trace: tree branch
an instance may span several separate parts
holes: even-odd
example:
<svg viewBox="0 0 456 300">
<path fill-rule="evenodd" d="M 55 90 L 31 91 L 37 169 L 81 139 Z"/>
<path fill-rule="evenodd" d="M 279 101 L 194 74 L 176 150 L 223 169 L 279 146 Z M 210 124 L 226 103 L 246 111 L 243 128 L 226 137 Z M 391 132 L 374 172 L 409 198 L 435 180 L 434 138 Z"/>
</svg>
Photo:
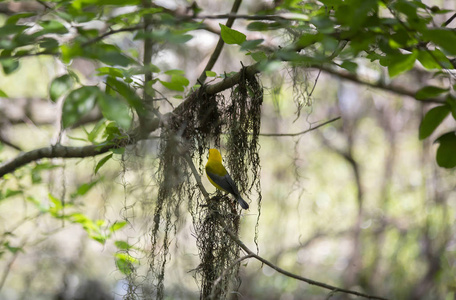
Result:
<svg viewBox="0 0 456 300">
<path fill-rule="evenodd" d="M 325 72 L 336 76 L 356 83 L 361 84 L 378 89 L 379 89 L 405 96 L 411 97 L 415 99 L 416 92 L 411 90 L 406 89 L 398 86 L 388 85 L 382 82 L 371 82 L 364 80 L 353 74 L 346 72 L 342 71 L 338 71 L 328 67 L 320 65 L 313 65 L 312 68 L 320 69 Z M 422 102 L 433 103 L 438 103 L 440 104 L 445 103 L 445 100 L 436 98 L 430 98 L 432 99 L 418 100 Z"/>
<path fill-rule="evenodd" d="M 17 157 L 6 162 L 0 166 L 0 177 L 1 179 L 4 175 L 12 172 L 18 168 L 27 164 L 31 162 L 36 161 L 43 158 L 82 158 L 86 157 L 95 156 L 106 152 L 113 148 L 116 148 L 116 146 L 112 144 L 106 145 L 105 146 L 93 145 L 81 147 L 69 147 L 58 144 L 58 145 L 46 147 L 19 154 Z"/>
<path fill-rule="evenodd" d="M 341 118 L 340 116 L 335 118 L 334 118 L 324 122 L 312 128 L 296 133 L 288 133 L 290 134 L 282 133 L 261 133 L 258 135 L 262 136 L 281 137 L 292 137 L 308 133 L 309 132 L 317 129 L 323 126 L 333 122 L 340 119 Z"/>
<path fill-rule="evenodd" d="M 228 13 L 230 14 L 208 15 L 198 15 L 191 18 L 196 19 L 224 19 L 231 18 L 235 19 L 256 20 L 275 21 L 279 20 L 284 21 L 304 21 L 303 17 L 299 18 L 299 17 L 294 18 L 290 17 L 286 17 L 285 15 L 248 15 L 232 13 Z"/>
<path fill-rule="evenodd" d="M 206 71 L 211 70 L 215 64 L 219 57 L 223 48 L 224 44 L 224 42 L 221 36 L 220 37 L 215 49 L 210 58 L 206 66 L 200 76 L 198 80 L 201 84 L 205 81 L 207 77 L 206 75 Z M 242 0 L 235 0 L 232 7 L 231 12 L 231 14 L 236 14 L 242 2 Z M 227 27 L 231 28 L 235 20 L 235 17 L 229 17 L 226 23 Z"/>
<path fill-rule="evenodd" d="M 278 272 L 284 275 L 307 283 L 313 285 L 328 289 L 332 291 L 355 295 L 361 297 L 369 299 L 373 299 L 386 300 L 386 298 L 375 296 L 369 295 L 362 293 L 346 289 L 340 288 L 320 282 L 316 281 L 294 274 L 283 269 L 275 265 L 267 260 L 256 254 L 252 251 L 233 233 L 225 227 L 223 230 L 226 234 L 248 254 L 248 256 L 252 257 L 267 265 Z"/>
<path fill-rule="evenodd" d="M 94 43 L 98 42 L 111 35 L 116 34 L 122 32 L 129 32 L 137 30 L 144 28 L 144 25 L 139 25 L 135 26 L 122 28 L 115 30 L 110 30 L 86 42 L 81 45 L 83 47 L 85 47 Z"/>
<path fill-rule="evenodd" d="M 445 27 L 451 23 L 456 17 L 456 13 L 454 13 L 454 14 L 440 26 Z"/>
</svg>

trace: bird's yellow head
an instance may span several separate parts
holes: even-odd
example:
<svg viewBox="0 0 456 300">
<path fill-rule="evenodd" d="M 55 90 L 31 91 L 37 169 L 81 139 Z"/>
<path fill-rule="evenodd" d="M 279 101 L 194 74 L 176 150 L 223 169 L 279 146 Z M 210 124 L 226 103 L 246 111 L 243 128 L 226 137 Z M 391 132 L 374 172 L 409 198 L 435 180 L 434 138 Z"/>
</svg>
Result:
<svg viewBox="0 0 456 300">
<path fill-rule="evenodd" d="M 211 148 L 213 149 L 209 149 L 209 161 L 215 161 L 222 162 L 222 158 L 220 153 L 217 149 Z"/>
</svg>

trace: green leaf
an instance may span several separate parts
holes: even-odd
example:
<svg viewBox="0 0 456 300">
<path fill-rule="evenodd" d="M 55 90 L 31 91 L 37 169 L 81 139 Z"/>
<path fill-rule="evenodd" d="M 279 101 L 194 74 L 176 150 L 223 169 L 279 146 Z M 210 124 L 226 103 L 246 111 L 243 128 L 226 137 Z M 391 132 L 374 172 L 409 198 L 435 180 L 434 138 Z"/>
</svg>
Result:
<svg viewBox="0 0 456 300">
<path fill-rule="evenodd" d="M 23 248 L 19 247 L 17 247 L 11 246 L 9 242 L 8 241 L 4 243 L 3 244 L 3 245 L 7 250 L 13 254 L 17 253 L 18 251 L 23 252 L 24 252 Z"/>
<path fill-rule="evenodd" d="M 283 29 L 285 25 L 283 23 L 279 22 L 252 22 L 248 24 L 247 29 L 247 30 L 252 31 L 269 31 L 274 30 Z"/>
<path fill-rule="evenodd" d="M 4 98 L 8 98 L 8 96 L 4 91 L 0 89 L 0 97 Z"/>
<path fill-rule="evenodd" d="M 104 223 L 104 221 L 102 220 L 98 220 L 95 222 L 82 213 L 71 213 L 73 214 L 69 215 L 69 219 L 72 223 L 76 223 L 81 224 L 83 228 L 87 233 L 89 237 L 98 242 L 102 244 L 104 244 L 106 241 L 108 237 L 107 235 L 102 233 L 102 227 Z"/>
<path fill-rule="evenodd" d="M 304 48 L 316 43 L 322 40 L 323 36 L 321 33 L 316 33 L 318 34 L 304 34 L 300 37 L 296 43 L 298 47 Z"/>
<path fill-rule="evenodd" d="M 86 142 L 87 140 L 88 139 L 82 138 L 71 136 L 68 135 L 68 138 L 72 140 L 81 141 Z"/>
<path fill-rule="evenodd" d="M 115 122 L 109 122 L 105 128 L 104 136 L 106 137 L 108 141 L 114 139 L 121 137 L 122 135 L 118 126 Z M 102 145 L 101 143 L 100 145 Z"/>
<path fill-rule="evenodd" d="M 450 112 L 450 109 L 448 105 L 438 106 L 433 108 L 427 112 L 422 121 L 419 128 L 419 139 L 422 140 L 426 138 L 431 135 L 434 131 L 443 121 L 447 117 Z"/>
<path fill-rule="evenodd" d="M 110 75 L 108 76 L 123 78 L 124 76 L 124 74 L 121 69 L 113 67 L 101 67 L 97 69 L 98 73 L 97 75 L 99 76 L 106 75 Z"/>
<path fill-rule="evenodd" d="M 159 29 L 149 32 L 139 31 L 134 37 L 135 40 L 140 39 L 144 39 L 149 38 L 159 43 L 163 43 L 182 44 L 187 42 L 193 38 L 193 36 L 188 34 L 184 34 L 177 31 L 173 31 L 168 29 Z"/>
<path fill-rule="evenodd" d="M 263 51 L 261 51 L 257 52 L 251 53 L 252 58 L 257 62 L 265 60 L 267 60 L 267 56 L 266 55 Z"/>
<path fill-rule="evenodd" d="M 0 62 L 2 66 L 4 74 L 6 75 L 10 75 L 11 74 L 19 68 L 19 61 L 15 59 L 1 59 Z"/>
<path fill-rule="evenodd" d="M 312 17 L 310 21 L 316 28 L 317 26 L 318 32 L 320 32 L 325 34 L 329 34 L 335 31 L 334 26 L 335 28 L 335 26 L 333 21 L 328 16 L 318 15 L 319 16 Z"/>
<path fill-rule="evenodd" d="M 449 132 L 439 137 L 435 142 L 437 142 L 440 144 L 436 154 L 436 158 L 437 162 L 440 167 L 448 168 L 452 168 L 456 167 L 456 154 L 455 156 L 456 150 L 456 132 Z"/>
<path fill-rule="evenodd" d="M 14 190 L 7 188 L 4 194 L 2 195 L 1 195 L 0 199 L 4 199 L 15 196 L 16 195 L 22 194 L 24 192 L 21 190 Z"/>
<path fill-rule="evenodd" d="M 246 35 L 240 32 L 230 28 L 222 24 L 219 24 L 221 28 L 221 36 L 224 42 L 228 44 L 236 44 L 241 45 L 245 40 L 246 42 Z"/>
<path fill-rule="evenodd" d="M 5 24 L 16 24 L 18 20 L 22 19 L 23 18 L 28 18 L 36 15 L 36 13 L 18 13 L 13 15 L 12 15 L 6 20 Z"/>
<path fill-rule="evenodd" d="M 183 92 L 190 82 L 189 81 L 186 77 L 179 75 L 172 75 L 171 77 L 171 81 L 168 82 L 160 80 L 160 83 L 167 88 L 171 90 Z"/>
<path fill-rule="evenodd" d="M 341 65 L 339 66 L 345 69 L 351 73 L 355 74 L 357 70 L 358 66 L 358 64 L 351 61 L 343 61 Z"/>
<path fill-rule="evenodd" d="M 112 158 L 113 154 L 113 153 L 110 154 L 102 158 L 97 164 L 95 168 L 95 172 L 94 170 L 95 176 L 99 170 L 108 160 Z"/>
<path fill-rule="evenodd" d="M 254 40 L 244 41 L 241 45 L 241 50 L 245 50 L 244 51 L 256 49 L 264 40 L 265 39 L 258 39 Z"/>
<path fill-rule="evenodd" d="M 105 129 L 106 125 L 106 120 L 104 119 L 99 120 L 97 123 L 93 128 L 87 135 L 87 139 L 94 144 L 96 139 L 102 131 Z"/>
<path fill-rule="evenodd" d="M 388 68 L 388 72 L 390 77 L 394 77 L 413 68 L 415 62 L 417 57 L 418 57 L 418 53 L 419 52 L 415 51 L 410 54 L 398 54 L 391 56 L 387 57 L 386 59 L 382 60 Z"/>
<path fill-rule="evenodd" d="M 63 128 L 67 128 L 71 126 L 92 110 L 101 92 L 98 87 L 92 86 L 85 86 L 72 91 L 65 99 L 62 109 L 62 124 Z"/>
<path fill-rule="evenodd" d="M 451 29 L 440 28 L 438 29 L 428 29 L 427 31 L 423 32 L 423 37 L 426 39 L 431 41 L 440 47 L 451 55 L 456 55 L 456 33 L 455 31 Z"/>
<path fill-rule="evenodd" d="M 48 195 L 50 202 L 49 212 L 53 217 L 57 218 L 61 218 L 62 216 L 62 211 L 64 207 L 64 203 L 62 201 L 51 194 L 49 193 Z"/>
<path fill-rule="evenodd" d="M 69 64 L 72 59 L 83 54 L 83 50 L 80 44 L 76 43 L 74 44 L 62 44 L 60 47 L 60 51 L 62 55 L 62 61 L 67 64 Z"/>
<path fill-rule="evenodd" d="M 439 69 L 441 68 L 438 62 L 436 62 L 432 55 L 427 52 L 429 51 L 424 51 L 420 50 L 418 57 L 419 62 L 427 69 L 431 70 L 434 69 Z"/>
<path fill-rule="evenodd" d="M 46 21 L 41 21 L 37 24 L 44 28 L 39 32 L 40 35 L 53 33 L 56 34 L 64 34 L 68 33 L 68 31 L 66 27 L 61 23 L 55 20 L 50 20 Z"/>
<path fill-rule="evenodd" d="M 134 108 L 139 115 L 145 114 L 145 110 L 141 99 L 132 88 L 128 85 L 112 77 L 108 77 L 106 83 L 108 86 L 112 88 L 127 101 L 130 106 Z"/>
<path fill-rule="evenodd" d="M 208 71 L 210 70 L 206 71 L 205 72 L 206 76 L 209 77 L 217 77 L 217 73 L 212 71 Z"/>
<path fill-rule="evenodd" d="M 94 180 L 94 181 L 87 183 L 85 183 L 79 186 L 76 192 L 71 195 L 74 198 L 78 196 L 83 196 L 87 194 L 99 181 L 100 180 Z"/>
<path fill-rule="evenodd" d="M 433 98 L 443 93 L 448 91 L 449 89 L 442 88 L 434 86 L 427 86 L 422 88 L 416 92 L 415 97 L 418 100 L 423 100 Z"/>
<path fill-rule="evenodd" d="M 456 120 L 456 98 L 455 98 L 449 94 L 446 99 L 446 103 L 450 106 L 450 110 L 454 119 Z"/>
<path fill-rule="evenodd" d="M 127 73 L 130 75 L 136 75 L 148 73 L 148 72 L 157 73 L 161 72 L 160 68 L 157 66 L 153 64 L 150 64 L 146 66 L 134 67 L 128 69 Z"/>
<path fill-rule="evenodd" d="M 183 70 L 179 69 L 170 69 L 172 70 L 168 70 L 164 72 L 164 74 L 169 75 L 183 75 L 186 73 Z"/>
<path fill-rule="evenodd" d="M 108 65 L 112 65 L 112 66 L 116 65 L 123 66 L 127 66 L 134 61 L 122 54 L 122 50 L 114 45 L 102 44 L 103 45 L 98 45 L 96 49 L 96 56 L 92 58 L 97 58 L 102 62 Z"/>
<path fill-rule="evenodd" d="M 121 273 L 125 274 L 123 275 L 128 275 L 132 273 L 134 269 L 133 264 L 138 262 L 135 258 L 130 255 L 126 253 L 116 253 L 115 255 L 115 259 L 116 265 Z"/>
<path fill-rule="evenodd" d="M 40 39 L 39 42 L 39 46 L 48 50 L 49 52 L 50 50 L 51 49 L 56 49 L 60 46 L 59 45 L 58 41 L 52 38 L 51 38 L 45 37 L 47 38 Z"/>
<path fill-rule="evenodd" d="M 132 116 L 130 113 L 130 109 L 126 102 L 121 99 L 105 94 L 101 94 L 101 96 L 97 98 L 98 100 L 98 104 L 104 117 L 109 120 L 114 121 L 122 128 L 126 130 L 130 128 L 132 120 Z"/>
<path fill-rule="evenodd" d="M 0 27 L 0 37 L 5 37 L 7 36 L 16 34 L 21 33 L 25 30 L 29 28 L 29 26 L 23 25 L 7 24 Z"/>
<path fill-rule="evenodd" d="M 123 147 L 119 147 L 121 148 L 114 148 L 110 149 L 111 152 L 115 154 L 122 155 L 124 154 L 125 150 L 125 148 Z"/>
<path fill-rule="evenodd" d="M 350 28 L 350 31 L 355 32 L 361 31 L 360 28 L 364 26 L 369 17 L 374 11 L 378 10 L 378 1 L 374 0 L 352 0 L 350 1 L 344 1 L 344 4 L 339 6 L 335 12 L 335 16 L 338 22 L 347 27 Z"/>
<path fill-rule="evenodd" d="M 124 226 L 128 224 L 127 223 L 126 221 L 117 221 L 112 225 L 111 225 L 109 229 L 111 231 L 109 232 L 114 232 L 119 230 L 124 227 Z"/>
<path fill-rule="evenodd" d="M 120 250 L 128 250 L 132 248 L 133 246 L 128 243 L 124 241 L 115 241 L 114 243 L 116 247 Z"/>
<path fill-rule="evenodd" d="M 27 199 L 26 200 L 33 204 L 40 212 L 44 213 L 48 212 L 48 206 L 43 205 L 40 201 L 30 196 L 29 196 L 25 198 Z"/>
<path fill-rule="evenodd" d="M 74 81 L 72 77 L 68 74 L 65 74 L 65 75 L 55 78 L 52 82 L 50 86 L 49 92 L 51 100 L 54 102 L 61 96 L 67 92 L 72 88 Z"/>
</svg>

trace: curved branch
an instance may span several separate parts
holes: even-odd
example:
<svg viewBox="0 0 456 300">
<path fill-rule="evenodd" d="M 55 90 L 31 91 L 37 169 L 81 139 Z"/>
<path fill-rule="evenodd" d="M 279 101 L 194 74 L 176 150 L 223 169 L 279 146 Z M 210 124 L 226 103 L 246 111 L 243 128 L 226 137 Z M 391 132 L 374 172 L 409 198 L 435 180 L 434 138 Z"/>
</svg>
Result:
<svg viewBox="0 0 456 300">
<path fill-rule="evenodd" d="M 346 72 L 334 70 L 335 69 L 319 65 L 315 65 L 311 67 L 321 70 L 332 75 L 360 84 L 394 93 L 399 95 L 411 97 L 415 99 L 416 91 L 409 90 L 398 86 L 389 85 L 382 82 L 372 82 L 362 79 L 356 75 Z M 436 98 L 430 98 L 432 99 L 419 100 L 417 101 L 428 103 L 438 103 L 440 104 L 445 103 L 445 100 Z"/>
<path fill-rule="evenodd" d="M 81 147 L 69 147 L 58 144 L 58 145 L 46 147 L 19 154 L 17 157 L 6 162 L 0 166 L 0 178 L 7 174 L 12 172 L 18 168 L 27 164 L 31 162 L 36 161 L 43 158 L 82 158 L 86 157 L 95 156 L 106 152 L 113 148 L 119 147 L 112 144 L 101 146 L 97 145 L 93 145 Z"/>
<path fill-rule="evenodd" d="M 369 295 L 359 292 L 341 288 L 337 287 L 313 280 L 294 274 L 283 269 L 275 265 L 267 260 L 256 254 L 252 251 L 233 233 L 225 227 L 223 231 L 246 252 L 249 256 L 254 258 L 267 265 L 278 272 L 284 275 L 307 283 L 313 285 L 328 289 L 334 292 L 340 292 L 370 299 L 388 300 L 386 298 L 375 296 Z"/>
<path fill-rule="evenodd" d="M 229 268 L 243 260 L 252 257 L 258 260 L 267 265 L 278 272 L 284 275 L 307 283 L 313 285 L 328 289 L 334 292 L 340 292 L 354 295 L 370 299 L 388 300 L 385 298 L 369 295 L 362 293 L 329 285 L 321 282 L 316 281 L 294 274 L 283 269 L 275 265 L 267 260 L 256 254 L 247 247 L 234 233 L 227 229 L 228 228 L 225 223 L 222 217 L 219 221 L 223 228 L 221 229 L 241 248 L 248 254 L 237 259 Z M 199 188 L 202 192 L 204 197 L 208 200 L 208 194 L 203 185 L 201 181 L 201 178 L 197 170 L 188 154 L 184 154 L 184 157 L 189 165 Z M 223 272 L 222 274 L 216 281 L 214 285 L 218 284 L 220 277 L 224 276 Z"/>
</svg>

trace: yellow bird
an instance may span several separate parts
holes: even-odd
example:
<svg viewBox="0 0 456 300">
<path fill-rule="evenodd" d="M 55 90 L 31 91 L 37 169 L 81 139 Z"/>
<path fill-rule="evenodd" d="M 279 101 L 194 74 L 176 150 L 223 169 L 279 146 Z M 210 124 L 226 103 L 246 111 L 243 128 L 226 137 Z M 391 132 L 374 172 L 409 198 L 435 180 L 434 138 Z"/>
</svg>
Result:
<svg viewBox="0 0 456 300">
<path fill-rule="evenodd" d="M 220 152 L 216 149 L 209 149 L 209 157 L 205 168 L 207 176 L 210 182 L 218 189 L 225 192 L 233 195 L 239 203 L 243 209 L 248 209 L 249 207 L 248 203 L 242 198 L 236 185 L 231 177 L 225 168 L 222 163 L 222 158 Z"/>
</svg>

